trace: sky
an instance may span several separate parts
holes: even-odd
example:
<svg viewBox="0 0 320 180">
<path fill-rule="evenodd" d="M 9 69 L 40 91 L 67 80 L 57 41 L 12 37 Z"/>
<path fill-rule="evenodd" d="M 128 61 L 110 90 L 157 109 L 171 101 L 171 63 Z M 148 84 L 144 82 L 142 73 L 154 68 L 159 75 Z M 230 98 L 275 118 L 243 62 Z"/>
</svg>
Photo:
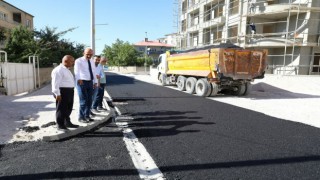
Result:
<svg viewBox="0 0 320 180">
<path fill-rule="evenodd" d="M 174 33 L 178 30 L 174 25 L 174 0 L 94 0 L 95 4 L 95 53 L 100 54 L 106 45 L 110 46 L 118 39 L 131 43 L 135 43 L 143 40 L 147 36 L 149 40 L 155 40 L 164 37 L 168 34 Z M 75 30 L 66 34 L 62 38 L 72 42 L 84 44 L 89 47 L 91 46 L 91 0 L 4 0 L 8 3 L 34 16 L 34 29 L 39 30 L 44 29 L 46 26 L 52 28 L 57 28 L 56 32 L 61 32 L 77 26 Z"/>
</svg>

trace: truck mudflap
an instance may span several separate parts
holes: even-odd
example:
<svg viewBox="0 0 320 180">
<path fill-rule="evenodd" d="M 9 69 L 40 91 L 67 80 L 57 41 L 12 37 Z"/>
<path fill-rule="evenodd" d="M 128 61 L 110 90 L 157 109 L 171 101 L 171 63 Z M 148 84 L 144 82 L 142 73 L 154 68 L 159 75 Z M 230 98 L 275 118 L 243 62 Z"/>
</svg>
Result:
<svg viewBox="0 0 320 180">
<path fill-rule="evenodd" d="M 219 58 L 219 69 L 223 76 L 231 78 L 235 80 L 240 79 L 254 79 L 263 76 L 264 72 L 267 66 L 266 63 L 267 50 L 260 51 L 256 50 L 251 50 L 229 49 L 223 49 L 220 53 L 221 58 Z"/>
</svg>

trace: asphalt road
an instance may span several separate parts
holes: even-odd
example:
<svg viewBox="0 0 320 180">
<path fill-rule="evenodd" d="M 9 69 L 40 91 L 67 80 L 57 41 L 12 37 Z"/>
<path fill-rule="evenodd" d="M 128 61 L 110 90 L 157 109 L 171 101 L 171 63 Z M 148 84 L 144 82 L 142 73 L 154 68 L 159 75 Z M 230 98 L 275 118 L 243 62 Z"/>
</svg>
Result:
<svg viewBox="0 0 320 180">
<path fill-rule="evenodd" d="M 108 76 L 107 89 L 114 102 L 123 115 L 131 116 L 135 119 L 130 125 L 136 135 L 143 144 L 167 179 L 320 179 L 320 130 L 311 126 L 279 119 L 249 110 L 177 91 L 169 88 L 153 85 L 127 77 L 109 73 Z"/>
<path fill-rule="evenodd" d="M 113 104 L 125 115 L 135 118 L 130 125 L 136 135 L 148 151 L 166 179 L 257 179 L 320 179 L 320 129 L 267 116 L 263 114 L 204 98 L 191 95 L 168 88 L 146 83 L 124 76 L 108 73 L 107 84 L 107 90 L 113 99 Z M 116 127 L 112 122 L 98 129 L 68 140 L 48 143 L 44 142 L 16 143 L 0 147 L 0 179 L 70 179 L 74 178 L 85 179 L 139 179 L 138 171 L 134 166 L 123 140 L 123 135 L 120 128 Z"/>
<path fill-rule="evenodd" d="M 123 142 L 123 135 L 118 128 L 109 123 L 99 129 L 68 140 L 53 142 L 33 142 L 9 144 L 5 146 L 1 146 L 0 153 L 0 179 L 86 179 L 125 179 L 123 180 L 140 179 L 139 175 L 133 164 L 131 159 Z"/>
</svg>

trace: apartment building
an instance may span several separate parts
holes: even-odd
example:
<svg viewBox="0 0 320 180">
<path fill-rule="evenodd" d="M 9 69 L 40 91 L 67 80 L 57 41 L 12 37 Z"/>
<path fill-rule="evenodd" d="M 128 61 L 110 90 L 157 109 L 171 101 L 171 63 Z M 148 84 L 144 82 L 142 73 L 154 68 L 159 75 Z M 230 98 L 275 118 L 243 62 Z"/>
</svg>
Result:
<svg viewBox="0 0 320 180">
<path fill-rule="evenodd" d="M 33 25 L 33 20 L 34 16 L 2 0 L 0 0 L 0 31 L 6 32 L 9 29 L 11 29 L 18 26 L 24 26 L 31 30 L 33 30 L 34 24 Z M 1 42 L 0 43 L 0 49 L 2 49 L 4 45 L 5 42 L 3 41 Z"/>
<path fill-rule="evenodd" d="M 161 40 L 155 41 L 151 41 L 147 39 L 149 38 L 145 38 L 144 41 L 141 41 L 133 44 L 133 45 L 137 51 L 141 52 L 141 53 L 146 55 L 150 57 L 154 60 L 157 60 L 160 54 L 164 53 L 168 50 L 170 50 L 175 47 L 174 46 L 174 45 L 163 43 L 165 42 L 161 42 Z"/>
<path fill-rule="evenodd" d="M 268 68 L 267 73 L 276 74 L 297 75 L 320 75 L 320 69 L 320 1 L 318 0 L 176 0 L 179 5 L 178 48 L 185 49 L 198 48 L 221 43 L 232 43 L 246 49 L 251 48 L 268 49 L 269 53 L 268 58 Z"/>
</svg>

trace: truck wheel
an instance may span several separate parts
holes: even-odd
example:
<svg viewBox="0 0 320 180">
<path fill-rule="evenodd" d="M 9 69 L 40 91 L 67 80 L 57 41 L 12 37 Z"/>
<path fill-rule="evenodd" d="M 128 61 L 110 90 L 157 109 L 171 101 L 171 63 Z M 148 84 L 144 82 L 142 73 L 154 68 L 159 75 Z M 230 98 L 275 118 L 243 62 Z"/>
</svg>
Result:
<svg viewBox="0 0 320 180">
<path fill-rule="evenodd" d="M 213 82 L 211 83 L 212 89 L 210 96 L 216 96 L 218 94 L 219 88 L 219 86 L 215 83 Z"/>
<path fill-rule="evenodd" d="M 202 78 L 201 79 L 197 79 L 199 80 L 197 81 L 195 87 L 195 91 L 198 96 L 206 97 L 208 93 L 210 84 L 208 84 L 206 79 Z"/>
<path fill-rule="evenodd" d="M 251 90 L 251 86 L 252 87 L 250 82 L 246 82 L 245 85 L 245 93 L 244 91 L 243 96 L 245 96 L 249 94 L 250 94 Z"/>
<path fill-rule="evenodd" d="M 235 86 L 235 88 L 233 92 L 231 93 L 234 95 L 239 96 L 243 96 L 246 91 L 246 84 L 242 84 L 242 85 Z"/>
<path fill-rule="evenodd" d="M 159 80 L 162 86 L 165 86 L 166 84 L 166 75 L 164 74 L 160 74 L 159 76 Z"/>
<path fill-rule="evenodd" d="M 206 97 L 209 97 L 210 96 L 212 92 L 212 88 L 211 83 L 207 81 L 208 80 L 204 78 L 205 81 L 208 87 L 208 91 L 206 95 Z"/>
<path fill-rule="evenodd" d="M 178 76 L 177 83 L 176 84 L 179 90 L 181 91 L 185 91 L 186 89 L 186 77 L 182 76 Z"/>
<path fill-rule="evenodd" d="M 188 79 L 187 77 L 186 84 L 186 92 L 190 94 L 194 94 L 195 92 L 195 87 L 197 80 L 197 79 L 193 77 L 189 77 Z"/>
</svg>

